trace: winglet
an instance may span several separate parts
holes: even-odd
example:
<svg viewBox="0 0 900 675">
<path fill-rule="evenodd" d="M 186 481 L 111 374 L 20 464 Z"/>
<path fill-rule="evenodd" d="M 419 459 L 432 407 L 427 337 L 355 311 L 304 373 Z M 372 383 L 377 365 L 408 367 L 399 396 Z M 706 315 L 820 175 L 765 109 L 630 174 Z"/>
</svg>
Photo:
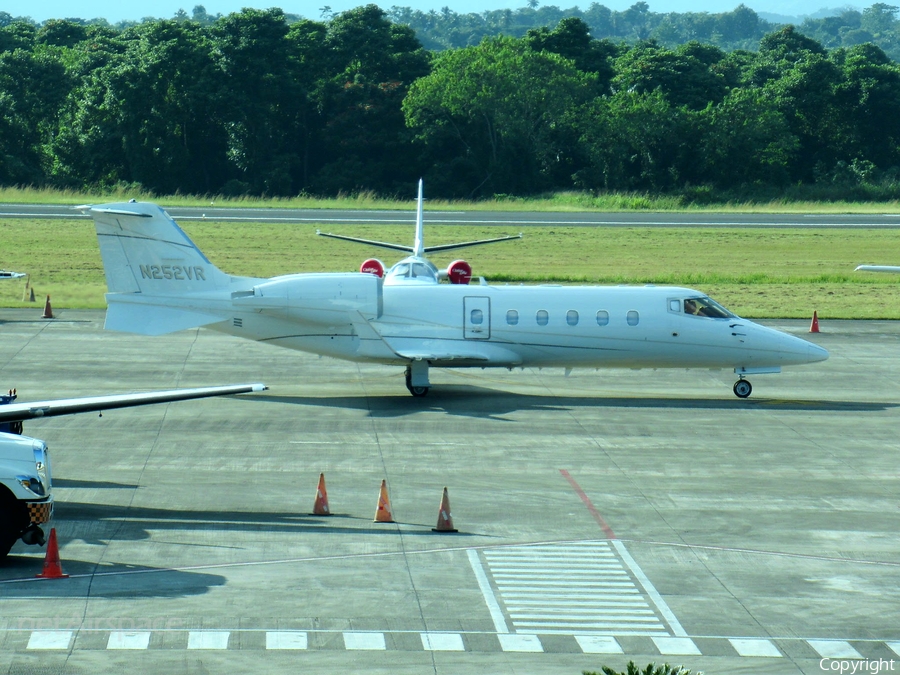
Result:
<svg viewBox="0 0 900 675">
<path fill-rule="evenodd" d="M 423 257 L 425 253 L 423 231 L 423 179 L 420 178 L 418 186 L 417 217 L 416 215 L 416 228 L 413 255 L 419 257 Z"/>
</svg>

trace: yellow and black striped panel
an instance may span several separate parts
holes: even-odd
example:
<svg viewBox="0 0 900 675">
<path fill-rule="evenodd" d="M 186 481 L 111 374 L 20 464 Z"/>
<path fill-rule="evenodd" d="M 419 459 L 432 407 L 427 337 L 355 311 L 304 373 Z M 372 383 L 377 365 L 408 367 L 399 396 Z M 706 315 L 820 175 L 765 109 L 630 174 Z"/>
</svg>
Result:
<svg viewBox="0 0 900 675">
<path fill-rule="evenodd" d="M 51 500 L 46 502 L 31 502 L 27 504 L 28 514 L 29 512 L 30 523 L 35 524 L 43 524 L 48 522 L 52 519 L 53 503 Z"/>
</svg>

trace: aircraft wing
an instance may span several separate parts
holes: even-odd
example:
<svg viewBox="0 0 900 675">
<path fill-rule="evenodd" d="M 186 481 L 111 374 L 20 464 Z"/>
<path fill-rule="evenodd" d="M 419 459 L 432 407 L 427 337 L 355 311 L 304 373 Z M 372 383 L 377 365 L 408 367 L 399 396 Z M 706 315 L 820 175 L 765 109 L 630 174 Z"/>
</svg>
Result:
<svg viewBox="0 0 900 675">
<path fill-rule="evenodd" d="M 419 346 L 389 346 L 397 356 L 412 361 L 428 361 L 431 365 L 451 367 L 455 365 L 460 365 L 459 362 L 482 363 L 486 365 L 511 367 L 521 364 L 522 360 L 521 356 L 499 345 L 482 343 L 461 345 L 450 343 L 444 344 L 438 343 Z"/>
<path fill-rule="evenodd" d="M 233 394 L 238 394 L 262 391 L 268 389 L 263 383 L 252 384 L 179 389 L 153 392 L 113 395 L 21 403 L 12 403 L 0 406 L 0 422 L 14 422 L 49 417 L 88 412 L 104 411 L 113 409 Z"/>
<path fill-rule="evenodd" d="M 21 273 L 4 270 L 0 270 L 0 279 L 6 279 L 21 278 L 27 276 L 23 273 Z"/>
<path fill-rule="evenodd" d="M 396 352 L 400 357 L 412 360 L 443 361 L 458 361 L 462 360 L 473 361 L 488 362 L 492 359 L 487 355 L 473 352 L 466 353 L 459 351 L 447 351 L 412 349 L 404 349 Z"/>
<path fill-rule="evenodd" d="M 900 266 L 890 266 L 868 265 L 861 265 L 854 269 L 857 271 L 886 272 L 891 273 L 900 273 Z"/>
</svg>

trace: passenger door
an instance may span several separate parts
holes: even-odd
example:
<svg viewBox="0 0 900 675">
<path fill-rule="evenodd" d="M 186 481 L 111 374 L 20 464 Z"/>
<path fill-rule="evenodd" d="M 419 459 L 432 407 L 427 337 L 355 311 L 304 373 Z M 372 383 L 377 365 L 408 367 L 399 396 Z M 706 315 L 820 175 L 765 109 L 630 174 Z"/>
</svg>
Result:
<svg viewBox="0 0 900 675">
<path fill-rule="evenodd" d="M 490 298 L 478 296 L 466 296 L 464 299 L 464 338 L 485 340 L 490 339 Z"/>
</svg>

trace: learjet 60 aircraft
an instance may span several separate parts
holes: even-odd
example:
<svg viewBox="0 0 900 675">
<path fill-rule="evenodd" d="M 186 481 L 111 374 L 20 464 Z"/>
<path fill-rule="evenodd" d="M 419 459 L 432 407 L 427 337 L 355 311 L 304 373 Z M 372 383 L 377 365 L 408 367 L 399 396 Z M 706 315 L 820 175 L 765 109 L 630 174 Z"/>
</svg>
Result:
<svg viewBox="0 0 900 675">
<path fill-rule="evenodd" d="M 739 318 L 701 292 L 687 288 L 660 286 L 492 286 L 483 279 L 470 286 L 471 267 L 460 259 L 441 271 L 426 257 L 428 253 L 517 238 L 510 237 L 430 247 L 423 244 L 422 185 L 420 181 L 414 245 L 410 247 L 337 235 L 328 236 L 410 253 L 386 272 L 383 264 L 374 258 L 364 262 L 359 273 L 303 273 L 265 279 L 230 276 L 215 267 L 162 208 L 154 204 L 130 202 L 80 207 L 94 218 L 108 286 L 106 329 L 153 335 L 202 326 L 245 338 L 337 358 L 405 367 L 407 388 L 415 397 L 428 394 L 430 367 L 516 367 L 730 368 L 739 376 L 733 392 L 742 399 L 752 393 L 748 375 L 779 372 L 783 366 L 820 362 L 828 357 L 827 351 L 805 340 Z"/>
</svg>

